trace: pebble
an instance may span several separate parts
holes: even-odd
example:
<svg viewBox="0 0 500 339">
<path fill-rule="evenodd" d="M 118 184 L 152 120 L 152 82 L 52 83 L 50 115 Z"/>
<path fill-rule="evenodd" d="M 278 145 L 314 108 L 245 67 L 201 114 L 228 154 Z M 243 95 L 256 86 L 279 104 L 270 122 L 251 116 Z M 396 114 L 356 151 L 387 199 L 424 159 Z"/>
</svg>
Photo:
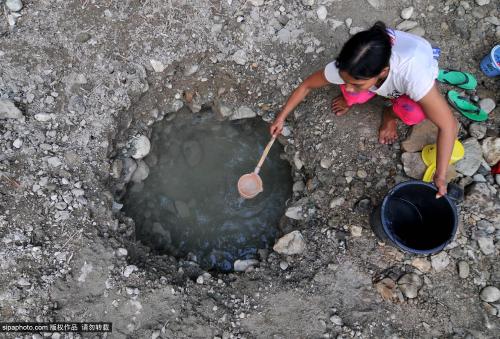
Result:
<svg viewBox="0 0 500 339">
<path fill-rule="evenodd" d="M 334 325 L 339 326 L 343 326 L 343 320 L 338 315 L 334 315 L 330 317 L 330 320 Z"/>
<path fill-rule="evenodd" d="M 327 16 L 327 10 L 325 6 L 319 6 L 316 12 L 319 19 L 319 20 L 323 21 L 326 20 Z"/>
<path fill-rule="evenodd" d="M 299 152 L 296 152 L 293 159 L 295 167 L 298 169 L 296 170 L 301 170 L 303 166 L 303 162 L 301 160 L 299 156 L 300 156 Z"/>
<path fill-rule="evenodd" d="M 496 184 L 500 186 L 500 174 L 496 174 L 495 176 L 495 180 Z"/>
<path fill-rule="evenodd" d="M 490 98 L 484 98 L 479 101 L 479 105 L 485 112 L 489 114 L 490 113 L 495 109 L 496 105 L 494 100 Z"/>
<path fill-rule="evenodd" d="M 279 239 L 273 247 L 273 250 L 278 253 L 288 255 L 299 254 L 303 253 L 306 248 L 306 244 L 304 239 L 300 231 L 294 231 L 287 234 Z"/>
<path fill-rule="evenodd" d="M 259 261 L 255 259 L 248 259 L 246 260 L 236 260 L 234 263 L 234 271 L 238 272 L 242 272 L 246 271 L 249 267 L 259 264 Z"/>
<path fill-rule="evenodd" d="M 358 178 L 363 179 L 367 177 L 368 176 L 367 172 L 363 169 L 359 169 L 361 170 L 358 170 L 356 174 L 357 174 Z"/>
<path fill-rule="evenodd" d="M 303 0 L 301 1 L 304 6 L 313 6 L 315 4 L 315 0 Z"/>
<path fill-rule="evenodd" d="M 410 6 L 411 7 L 404 8 L 401 13 L 401 18 L 405 20 L 406 20 L 410 19 L 413 14 L 414 10 L 414 7 Z"/>
<path fill-rule="evenodd" d="M 408 34 L 409 33 L 422 37 L 425 35 L 425 29 L 419 26 L 412 29 L 408 30 Z"/>
<path fill-rule="evenodd" d="M 490 0 L 475 0 L 475 1 L 478 6 L 482 6 L 487 5 L 490 3 Z"/>
<path fill-rule="evenodd" d="M 330 159 L 325 158 L 320 161 L 320 166 L 325 169 L 326 169 L 330 168 L 333 162 L 331 159 Z"/>
<path fill-rule="evenodd" d="M 204 279 L 203 275 L 201 275 L 197 277 L 196 282 L 198 284 L 202 285 L 204 283 Z"/>
<path fill-rule="evenodd" d="M 61 165 L 62 163 L 60 159 L 58 157 L 54 156 L 55 157 L 51 157 L 47 158 L 47 163 L 52 167 L 57 167 Z"/>
<path fill-rule="evenodd" d="M 469 127 L 469 134 L 473 137 L 479 140 L 484 138 L 484 137 L 486 134 L 487 129 L 486 125 L 479 123 L 475 122 L 477 123 L 472 123 Z"/>
<path fill-rule="evenodd" d="M 481 174 L 475 174 L 473 177 L 474 182 L 486 182 L 486 178 Z"/>
<path fill-rule="evenodd" d="M 396 26 L 397 31 L 398 30 L 407 31 L 412 29 L 418 26 L 418 22 L 410 20 L 405 20 Z"/>
<path fill-rule="evenodd" d="M 252 4 L 254 6 L 262 6 L 264 4 L 264 0 L 249 0 L 250 4 Z"/>
<path fill-rule="evenodd" d="M 132 173 L 131 181 L 137 183 L 144 181 L 149 175 L 150 171 L 148 165 L 142 160 L 138 160 L 137 162 L 137 166 L 136 170 Z"/>
<path fill-rule="evenodd" d="M 481 290 L 480 295 L 481 300 L 485 301 L 490 303 L 498 301 L 500 298 L 500 291 L 497 287 L 493 286 L 487 286 Z"/>
<path fill-rule="evenodd" d="M 247 55 L 245 51 L 242 49 L 235 52 L 232 57 L 232 60 L 236 63 L 240 65 L 245 65 L 248 61 Z"/>
<path fill-rule="evenodd" d="M 485 139 L 484 138 L 482 145 L 482 154 L 484 158 L 489 166 L 493 166 L 497 164 L 500 160 L 500 137 L 495 138 L 493 137 L 489 137 Z"/>
<path fill-rule="evenodd" d="M 286 210 L 285 215 L 286 216 L 291 219 L 296 220 L 302 220 L 303 218 L 302 210 L 302 206 L 291 206 Z"/>
<path fill-rule="evenodd" d="M 346 23 L 347 28 L 350 28 L 353 22 L 353 19 L 349 17 L 349 19 L 348 17 L 345 21 L 345 25 Z"/>
<path fill-rule="evenodd" d="M 293 192 L 301 192 L 305 189 L 305 185 L 303 181 L 298 181 L 294 183 L 292 189 Z"/>
<path fill-rule="evenodd" d="M 130 156 L 135 159 L 141 159 L 145 157 L 145 156 L 149 154 L 151 147 L 150 141 L 149 140 L 146 136 L 142 135 L 139 135 L 132 139 L 130 146 Z"/>
<path fill-rule="evenodd" d="M 17 149 L 21 148 L 22 144 L 23 146 L 23 141 L 21 139 L 17 138 L 13 143 L 13 147 L 17 148 Z"/>
<path fill-rule="evenodd" d="M 467 278 L 469 276 L 470 270 L 469 264 L 465 261 L 460 261 L 458 264 L 458 269 L 459 277 L 463 279 Z"/>
<path fill-rule="evenodd" d="M 408 273 L 404 275 L 398 280 L 398 284 L 401 291 L 407 298 L 412 299 L 417 297 L 419 289 L 421 288 L 423 284 L 422 280 L 418 274 L 414 273 Z"/>
<path fill-rule="evenodd" d="M 378 10 L 385 8 L 385 0 L 367 0 L 370 5 L 374 8 Z"/>
<path fill-rule="evenodd" d="M 280 267 L 282 270 L 286 270 L 289 266 L 288 262 L 286 261 L 281 261 L 280 263 Z"/>
<path fill-rule="evenodd" d="M 46 122 L 51 120 L 52 118 L 50 114 L 44 113 L 39 113 L 34 116 L 35 120 L 39 121 L 40 122 Z"/>
<path fill-rule="evenodd" d="M 331 209 L 338 207 L 344 204 L 345 202 L 345 198 L 340 196 L 341 197 L 337 197 L 333 199 L 332 199 L 329 205 Z"/>
<path fill-rule="evenodd" d="M 431 262 L 425 258 L 416 258 L 412 260 L 411 265 L 416 268 L 420 271 L 424 273 L 430 272 L 431 268 Z"/>
<path fill-rule="evenodd" d="M 0 99 L 0 119 L 19 119 L 23 117 L 22 112 L 15 106 L 13 102 L 7 99 Z"/>
<path fill-rule="evenodd" d="M 450 261 L 448 254 L 446 252 L 442 252 L 438 254 L 431 257 L 431 264 L 433 268 L 436 272 L 440 272 L 442 271 L 449 265 Z"/>
<path fill-rule="evenodd" d="M 493 238 L 489 237 L 479 237 L 477 240 L 479 247 L 481 251 L 484 255 L 490 255 L 494 253 L 495 253 L 495 246 L 493 240 Z"/>
<path fill-rule="evenodd" d="M 133 265 L 129 265 L 125 267 L 123 274 L 124 277 L 129 277 L 133 272 L 138 270 L 137 266 Z"/>
<path fill-rule="evenodd" d="M 122 257 L 123 257 L 127 256 L 128 252 L 127 249 L 123 248 L 118 248 L 116 252 L 117 256 Z"/>
<path fill-rule="evenodd" d="M 361 237 L 362 235 L 362 227 L 360 226 L 354 225 L 350 227 L 351 235 L 354 237 Z"/>
<path fill-rule="evenodd" d="M 23 7 L 23 4 L 21 0 L 7 0 L 5 3 L 5 4 L 10 11 L 16 12 L 20 11 Z"/>
</svg>

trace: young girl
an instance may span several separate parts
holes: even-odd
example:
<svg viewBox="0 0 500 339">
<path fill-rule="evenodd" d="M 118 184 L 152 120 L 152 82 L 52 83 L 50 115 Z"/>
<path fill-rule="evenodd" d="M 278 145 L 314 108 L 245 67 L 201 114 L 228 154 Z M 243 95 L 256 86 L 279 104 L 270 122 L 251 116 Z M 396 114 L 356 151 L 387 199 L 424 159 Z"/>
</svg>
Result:
<svg viewBox="0 0 500 339">
<path fill-rule="evenodd" d="M 331 84 L 340 85 L 342 95 L 332 101 L 332 110 L 338 116 L 345 114 L 353 104 L 362 104 L 377 95 L 387 98 L 390 105 L 384 109 L 382 122 L 379 132 L 379 143 L 390 144 L 397 140 L 397 119 L 408 125 L 415 125 L 428 118 L 438 127 L 437 150 L 437 165 L 433 181 L 438 189 L 437 198 L 446 194 L 446 174 L 453 147 L 458 131 L 458 125 L 446 101 L 440 93 L 435 83 L 438 73 L 437 61 L 433 58 L 433 49 L 426 40 L 415 35 L 386 28 L 384 23 L 378 22 L 367 31 L 359 32 L 346 42 L 336 60 L 326 65 L 325 69 L 313 73 L 296 88 L 270 127 L 270 133 L 275 136 L 281 133 L 285 119 L 290 113 L 307 95 L 311 90 Z"/>
</svg>

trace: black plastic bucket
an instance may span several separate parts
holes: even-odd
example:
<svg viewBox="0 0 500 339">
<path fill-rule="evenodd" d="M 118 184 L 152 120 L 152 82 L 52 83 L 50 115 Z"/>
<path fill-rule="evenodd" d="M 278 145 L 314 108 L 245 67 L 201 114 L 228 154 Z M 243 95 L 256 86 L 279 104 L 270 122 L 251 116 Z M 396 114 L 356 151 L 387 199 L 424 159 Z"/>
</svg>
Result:
<svg viewBox="0 0 500 339">
<path fill-rule="evenodd" d="M 375 210 L 371 217 L 371 225 L 374 232 L 380 239 L 407 252 L 424 255 L 433 254 L 442 250 L 454 238 L 457 228 L 458 219 L 455 201 L 459 200 L 462 192 L 456 185 L 448 185 L 448 195 L 438 199 L 434 198 L 438 190 L 434 185 L 420 181 L 408 181 L 399 184 L 390 190 L 383 200 L 382 204 Z"/>
</svg>

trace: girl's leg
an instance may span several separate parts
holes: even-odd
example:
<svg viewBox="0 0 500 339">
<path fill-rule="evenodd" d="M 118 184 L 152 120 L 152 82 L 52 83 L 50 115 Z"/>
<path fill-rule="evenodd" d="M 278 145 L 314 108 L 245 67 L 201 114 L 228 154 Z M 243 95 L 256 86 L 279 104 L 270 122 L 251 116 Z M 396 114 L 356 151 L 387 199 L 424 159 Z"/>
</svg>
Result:
<svg viewBox="0 0 500 339">
<path fill-rule="evenodd" d="M 344 85 L 340 85 L 341 93 L 342 91 L 342 96 L 339 96 L 333 99 L 332 104 L 332 109 L 335 114 L 339 116 L 345 114 L 349 109 L 349 107 L 355 104 L 359 104 L 364 103 L 372 98 L 377 94 L 367 91 L 357 93 L 353 93 L 347 92 Z"/>
<path fill-rule="evenodd" d="M 407 96 L 403 95 L 396 99 L 392 100 L 392 109 L 395 115 L 401 119 L 406 125 L 414 125 L 419 123 L 426 119 L 425 113 L 423 111 L 421 106 Z"/>
</svg>

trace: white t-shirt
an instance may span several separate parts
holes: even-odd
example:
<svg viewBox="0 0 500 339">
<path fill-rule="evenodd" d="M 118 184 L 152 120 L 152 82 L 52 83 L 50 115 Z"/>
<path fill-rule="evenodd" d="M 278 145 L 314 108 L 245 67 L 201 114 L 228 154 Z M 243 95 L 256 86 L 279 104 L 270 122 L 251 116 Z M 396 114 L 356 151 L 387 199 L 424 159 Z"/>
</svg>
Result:
<svg viewBox="0 0 500 339">
<path fill-rule="evenodd" d="M 433 50 L 429 42 L 418 36 L 408 33 L 396 30 L 388 29 L 388 33 L 393 39 L 392 53 L 390 59 L 390 70 L 388 76 L 384 82 L 379 88 L 374 87 L 369 90 L 384 97 L 393 99 L 405 94 L 415 101 L 422 99 L 431 89 L 438 75 L 438 64 L 433 55 Z M 327 81 L 334 84 L 344 84 L 334 61 L 326 65 L 324 72 Z"/>
</svg>

